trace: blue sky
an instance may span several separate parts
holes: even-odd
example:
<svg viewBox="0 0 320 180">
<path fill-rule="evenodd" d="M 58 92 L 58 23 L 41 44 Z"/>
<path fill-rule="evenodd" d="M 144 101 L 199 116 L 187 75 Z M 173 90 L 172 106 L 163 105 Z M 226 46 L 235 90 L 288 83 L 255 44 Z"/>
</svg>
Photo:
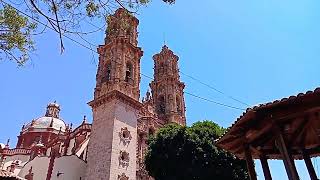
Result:
<svg viewBox="0 0 320 180">
<path fill-rule="evenodd" d="M 140 20 L 139 31 L 139 44 L 145 53 L 141 61 L 141 72 L 149 76 L 153 75 L 153 64 L 152 55 L 160 51 L 165 38 L 166 43 L 180 58 L 180 71 L 199 79 L 224 92 L 251 105 L 270 101 L 314 89 L 319 86 L 320 27 L 319 23 L 320 13 L 318 9 L 320 2 L 315 0 L 300 1 L 296 0 L 264 0 L 256 1 L 250 0 L 234 1 L 230 0 L 218 1 L 214 0 L 192 1 L 177 0 L 176 4 L 171 6 L 163 4 L 159 0 L 155 0 L 145 8 L 141 8 L 138 16 Z M 15 145 L 17 136 L 23 124 L 43 115 L 47 103 L 56 100 L 62 107 L 61 117 L 68 123 L 72 123 L 76 126 L 81 123 L 83 115 L 87 115 L 91 122 L 91 109 L 86 103 L 92 99 L 97 65 L 97 55 L 66 39 L 64 40 L 66 49 L 64 53 L 60 56 L 59 49 L 58 35 L 50 32 L 36 37 L 37 43 L 37 51 L 32 60 L 32 64 L 22 68 L 17 68 L 13 62 L 4 61 L 0 62 L 0 109 L 1 115 L 0 142 L 5 142 L 7 138 L 11 138 L 11 146 Z M 186 95 L 187 121 L 189 125 L 196 121 L 208 119 L 216 122 L 225 127 L 230 126 L 243 111 L 220 106 Z M 245 108 L 247 107 L 196 82 L 181 74 L 181 78 L 186 84 L 186 91 L 190 92 L 203 97 L 237 107 Z M 273 177 L 277 180 L 287 179 L 282 162 L 273 160 L 270 164 Z M 97 45 L 103 43 L 104 33 L 99 32 L 85 38 Z M 301 179 L 309 179 L 303 162 L 296 162 Z M 142 77 L 141 86 L 141 95 L 145 94 L 150 80 Z M 263 179 L 259 161 L 256 162 L 259 179 Z M 317 173 L 317 160 L 314 160 Z"/>
</svg>

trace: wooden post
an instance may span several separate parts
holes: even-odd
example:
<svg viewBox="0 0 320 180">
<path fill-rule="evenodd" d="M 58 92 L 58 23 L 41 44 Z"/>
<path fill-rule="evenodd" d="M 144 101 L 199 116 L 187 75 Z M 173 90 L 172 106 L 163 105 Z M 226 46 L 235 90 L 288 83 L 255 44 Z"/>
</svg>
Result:
<svg viewBox="0 0 320 180">
<path fill-rule="evenodd" d="M 282 157 L 285 167 L 289 180 L 299 180 L 299 178 L 294 162 L 294 160 L 292 160 L 287 148 L 286 145 L 284 138 L 281 132 L 280 132 L 276 141 L 277 145 Z"/>
<path fill-rule="evenodd" d="M 265 179 L 266 180 L 272 180 L 272 179 L 269 167 L 266 156 L 265 155 L 261 155 L 260 158 L 260 160 L 262 167 Z"/>
<path fill-rule="evenodd" d="M 249 148 L 249 145 L 245 145 L 244 148 L 245 156 L 248 172 L 249 172 L 250 180 L 257 180 L 256 172 L 255 171 L 254 162 L 252 158 L 251 152 Z"/>
<path fill-rule="evenodd" d="M 303 149 L 302 152 L 305 163 L 310 176 L 311 180 L 318 180 L 316 173 L 313 166 L 308 152 L 306 151 L 308 150 Z"/>
</svg>

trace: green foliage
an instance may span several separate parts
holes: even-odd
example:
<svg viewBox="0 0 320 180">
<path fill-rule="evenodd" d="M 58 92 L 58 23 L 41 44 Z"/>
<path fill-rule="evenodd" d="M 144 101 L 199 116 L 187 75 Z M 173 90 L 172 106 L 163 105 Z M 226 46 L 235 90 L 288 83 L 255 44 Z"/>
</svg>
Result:
<svg viewBox="0 0 320 180">
<path fill-rule="evenodd" d="M 60 0 L 62 1 L 54 0 L 17 0 L 13 1 L 1 1 L 0 14 L 0 39 L 1 59 L 8 60 L 15 60 L 20 65 L 24 65 L 30 57 L 30 55 L 34 50 L 33 32 L 37 31 L 38 20 L 42 21 L 40 34 L 49 28 L 57 33 L 60 41 L 61 53 L 64 49 L 63 42 L 63 37 L 69 34 L 75 34 L 83 39 L 82 35 L 85 35 L 105 30 L 106 21 L 108 16 L 114 12 L 118 8 L 124 8 L 128 10 L 128 13 L 136 13 L 141 5 L 147 5 L 151 0 Z M 102 25 L 97 25 L 90 22 L 94 18 L 102 21 Z M 162 0 L 166 3 L 172 4 L 175 0 Z M 127 24 L 123 23 L 124 25 L 120 28 L 128 29 Z M 21 5 L 18 10 L 14 6 L 18 4 Z M 94 27 L 94 29 L 87 29 L 89 23 L 90 27 Z M 43 25 L 47 23 L 46 27 Z M 84 25 L 83 22 L 87 22 Z M 107 29 L 109 32 L 111 29 Z M 81 30 L 86 29 L 86 31 Z"/>
<path fill-rule="evenodd" d="M 26 18 L 21 15 L 13 8 L 11 6 L 5 5 L 0 10 L 0 39 L 1 59 L 7 58 L 7 59 L 16 61 L 19 65 L 23 65 L 29 58 L 29 53 L 34 50 L 34 43 L 32 39 L 31 33 L 36 29 L 37 25 L 31 22 Z"/>
<path fill-rule="evenodd" d="M 150 175 L 154 177 L 157 180 L 203 180 L 214 179 L 237 180 L 244 180 L 249 179 L 247 174 L 245 161 L 239 160 L 234 156 L 215 146 L 214 141 L 216 139 L 223 134 L 224 129 L 212 122 L 208 121 L 194 123 L 191 127 L 184 127 L 174 124 L 170 124 L 160 129 L 156 136 L 149 139 L 149 145 L 148 152 L 145 159 L 146 168 Z"/>
<path fill-rule="evenodd" d="M 94 3 L 93 1 L 89 1 L 87 5 L 86 4 L 86 8 L 87 16 L 89 17 L 93 17 L 99 14 L 99 5 Z"/>
<path fill-rule="evenodd" d="M 175 3 L 175 0 L 162 0 L 166 3 L 172 4 Z"/>
<path fill-rule="evenodd" d="M 144 5 L 150 2 L 150 0 L 139 0 L 140 3 Z"/>
</svg>

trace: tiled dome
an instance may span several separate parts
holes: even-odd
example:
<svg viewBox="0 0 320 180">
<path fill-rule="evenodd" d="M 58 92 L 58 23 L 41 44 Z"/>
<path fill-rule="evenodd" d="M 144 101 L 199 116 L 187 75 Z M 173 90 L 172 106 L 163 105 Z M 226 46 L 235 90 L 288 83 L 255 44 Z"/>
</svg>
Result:
<svg viewBox="0 0 320 180">
<path fill-rule="evenodd" d="M 48 117 L 44 116 L 37 119 L 31 121 L 33 122 L 28 123 L 24 128 L 25 129 L 29 129 L 31 127 L 35 129 L 43 129 L 52 128 L 56 130 L 60 130 L 61 127 L 61 131 L 64 132 L 66 128 L 66 125 L 63 120 L 56 118 L 52 117 Z"/>
<path fill-rule="evenodd" d="M 35 132 L 36 131 L 42 132 L 44 131 L 43 129 L 51 128 L 58 131 L 65 132 L 66 128 L 66 125 L 62 119 L 61 120 L 59 116 L 60 110 L 60 105 L 55 102 L 47 104 L 47 108 L 46 111 L 45 116 L 38 118 L 33 120 L 25 126 L 23 127 L 23 131 L 31 131 Z"/>
</svg>

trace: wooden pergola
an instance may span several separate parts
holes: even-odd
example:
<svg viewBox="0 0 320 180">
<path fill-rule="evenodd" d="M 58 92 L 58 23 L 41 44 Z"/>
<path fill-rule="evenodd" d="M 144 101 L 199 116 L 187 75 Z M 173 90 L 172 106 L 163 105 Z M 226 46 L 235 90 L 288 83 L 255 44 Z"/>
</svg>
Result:
<svg viewBox="0 0 320 180">
<path fill-rule="evenodd" d="M 320 87 L 313 91 L 309 91 L 305 94 L 301 93 L 296 96 L 292 96 L 283 99 L 249 108 L 236 121 L 217 142 L 217 145 L 241 159 L 246 159 L 248 171 L 251 180 L 256 180 L 257 178 L 254 167 L 254 163 L 253 159 L 260 159 L 264 174 L 266 180 L 272 179 L 267 159 L 274 159 L 283 160 L 284 164 L 289 180 L 298 180 L 299 176 L 293 160 L 304 160 L 310 176 L 311 180 L 318 180 L 310 158 L 319 156 L 320 152 Z"/>
</svg>

